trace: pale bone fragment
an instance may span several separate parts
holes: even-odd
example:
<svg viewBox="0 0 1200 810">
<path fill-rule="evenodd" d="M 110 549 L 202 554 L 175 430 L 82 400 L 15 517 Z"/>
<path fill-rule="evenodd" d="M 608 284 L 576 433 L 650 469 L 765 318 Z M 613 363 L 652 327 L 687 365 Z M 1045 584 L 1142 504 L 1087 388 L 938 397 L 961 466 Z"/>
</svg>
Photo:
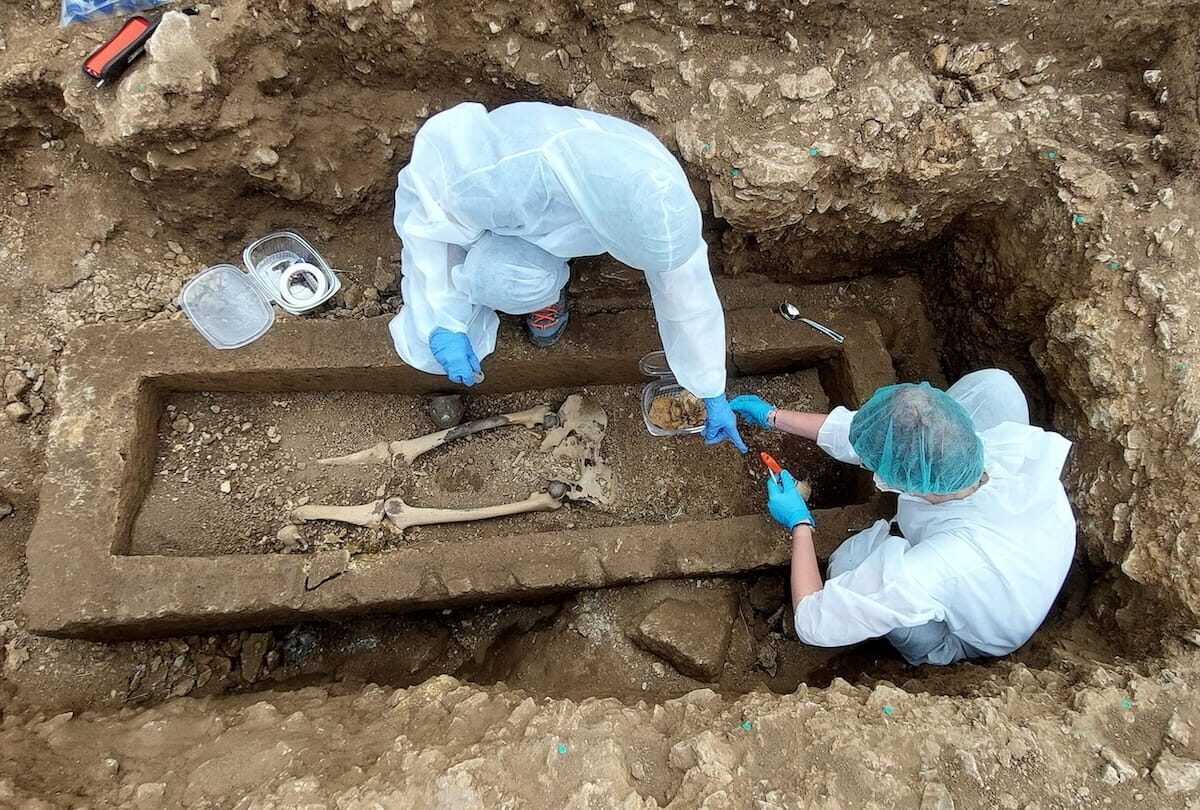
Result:
<svg viewBox="0 0 1200 810">
<path fill-rule="evenodd" d="M 562 506 L 562 500 L 547 492 L 539 492 L 519 502 L 467 509 L 424 508 L 409 505 L 396 496 L 355 506 L 334 506 L 312 505 L 296 508 L 291 513 L 291 519 L 300 521 L 329 520 L 373 528 L 385 524 L 400 532 L 415 526 L 475 521 L 529 512 L 552 511 Z"/>
<path fill-rule="evenodd" d="M 318 459 L 319 464 L 336 466 L 393 462 L 398 461 L 409 464 L 423 454 L 454 440 L 480 432 L 509 425 L 521 425 L 527 427 L 553 427 L 557 422 L 554 412 L 548 406 L 540 405 L 523 411 L 492 416 L 412 439 L 397 441 L 385 441 L 368 448 L 344 456 Z"/>
<path fill-rule="evenodd" d="M 577 481 L 564 483 L 567 488 L 566 497 L 572 500 L 582 500 L 603 507 L 612 503 L 611 468 L 601 459 L 600 450 L 607 428 L 607 414 L 592 398 L 577 394 L 568 397 L 558 411 L 558 424 L 547 431 L 541 446 L 542 451 L 550 450 L 555 457 L 579 460 L 580 473 Z"/>
</svg>

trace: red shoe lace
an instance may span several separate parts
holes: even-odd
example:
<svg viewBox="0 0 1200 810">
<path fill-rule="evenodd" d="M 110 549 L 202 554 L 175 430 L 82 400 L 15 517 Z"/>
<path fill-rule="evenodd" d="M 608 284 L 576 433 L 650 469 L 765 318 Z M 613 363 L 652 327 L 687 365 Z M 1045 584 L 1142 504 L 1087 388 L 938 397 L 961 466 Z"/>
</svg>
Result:
<svg viewBox="0 0 1200 810">
<path fill-rule="evenodd" d="M 534 328 L 547 329 L 556 326 L 561 315 L 561 311 L 557 303 L 535 311 L 529 314 L 529 319 L 531 324 Z"/>
</svg>

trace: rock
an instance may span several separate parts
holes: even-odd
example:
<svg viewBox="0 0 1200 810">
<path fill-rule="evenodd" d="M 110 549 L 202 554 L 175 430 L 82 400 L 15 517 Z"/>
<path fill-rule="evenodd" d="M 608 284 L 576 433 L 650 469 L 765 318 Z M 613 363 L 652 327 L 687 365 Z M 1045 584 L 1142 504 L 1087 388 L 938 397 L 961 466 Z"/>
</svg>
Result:
<svg viewBox="0 0 1200 810">
<path fill-rule="evenodd" d="M 172 428 L 175 432 L 189 434 L 193 432 L 194 426 L 188 418 L 187 416 L 181 415 L 172 421 Z"/>
<path fill-rule="evenodd" d="M 998 73 L 990 72 L 982 72 L 968 76 L 967 83 L 971 90 L 977 94 L 982 94 L 995 89 L 1000 86 L 1000 78 Z"/>
<path fill-rule="evenodd" d="M 720 676 L 728 649 L 737 602 L 732 590 L 698 590 L 684 598 L 667 598 L 647 614 L 629 635 L 638 646 L 667 660 L 681 673 L 703 681 L 712 681 Z"/>
<path fill-rule="evenodd" d="M 942 783 L 931 782 L 926 785 L 922 795 L 920 810 L 954 810 L 955 804 L 949 791 Z"/>
<path fill-rule="evenodd" d="M 944 43 L 935 46 L 928 55 L 930 68 L 934 74 L 941 74 L 944 70 L 951 53 L 951 47 Z"/>
<path fill-rule="evenodd" d="M 831 92 L 836 86 L 830 71 L 824 67 L 815 67 L 807 72 L 802 76 L 795 74 L 783 74 L 776 79 L 776 83 L 784 98 L 811 102 L 823 98 Z"/>
<path fill-rule="evenodd" d="M 381 304 L 377 301 L 368 301 L 363 307 L 363 313 L 364 317 L 371 318 L 380 316 L 383 310 Z"/>
<path fill-rule="evenodd" d="M 1193 790 L 1200 786 L 1200 762 L 1175 756 L 1169 751 L 1163 751 L 1151 774 L 1153 781 L 1163 790 L 1168 793 L 1174 793 Z"/>
<path fill-rule="evenodd" d="M 1157 90 L 1163 86 L 1164 77 L 1162 70 L 1152 69 L 1148 69 L 1143 72 L 1142 77 L 1144 85 L 1151 89 Z"/>
<path fill-rule="evenodd" d="M 31 408 L 23 403 L 19 402 L 14 402 L 8 404 L 5 408 L 5 415 L 12 423 L 20 423 L 26 421 L 33 413 Z"/>
<path fill-rule="evenodd" d="M 1116 783 L 1123 783 L 1138 777 L 1138 771 L 1127 761 L 1110 748 L 1104 747 L 1100 751 L 1101 757 L 1112 771 L 1112 777 L 1116 779 Z M 1106 768 L 1105 774 L 1109 773 Z"/>
<path fill-rule="evenodd" d="M 1027 92 L 1023 83 L 1018 80 L 1010 80 L 1003 83 L 997 91 L 998 96 L 1002 99 L 1007 100 L 1016 100 L 1025 96 Z"/>
<path fill-rule="evenodd" d="M 428 416 L 438 429 L 446 429 L 460 424 L 465 414 L 465 406 L 461 395 L 453 394 L 449 395 L 437 395 L 430 398 L 428 405 Z"/>
<path fill-rule="evenodd" d="M 20 207 L 25 207 L 29 206 L 29 197 L 27 193 L 23 191 L 18 191 L 13 196 L 13 200 L 16 205 Z"/>
<path fill-rule="evenodd" d="M 31 411 L 32 416 L 36 417 L 43 413 L 46 407 L 46 402 L 42 397 L 36 394 L 31 394 L 28 398 L 28 405 Z"/>
<path fill-rule="evenodd" d="M 0 520 L 1 520 L 13 514 L 14 510 L 14 506 L 10 503 L 6 501 L 0 501 Z"/>
<path fill-rule="evenodd" d="M 962 78 L 978 73 L 983 66 L 993 61 L 995 55 L 992 51 L 981 44 L 971 44 L 954 49 L 945 63 L 942 71 L 945 75 Z"/>
<path fill-rule="evenodd" d="M 1154 135 L 1162 130 L 1162 123 L 1159 114 L 1152 110 L 1130 110 L 1128 117 L 1128 123 L 1130 128 L 1135 131 L 1145 135 Z"/>
<path fill-rule="evenodd" d="M 4 378 L 4 391 L 7 402 L 17 401 L 25 392 L 29 388 L 30 382 L 24 373 L 16 369 L 9 370 Z"/>
<path fill-rule="evenodd" d="M 1172 713 L 1167 725 L 1166 734 L 1168 739 L 1175 742 L 1180 745 L 1187 746 L 1190 742 L 1190 727 L 1177 711 Z"/>
<path fill-rule="evenodd" d="M 772 643 L 767 642 L 760 645 L 757 651 L 755 664 L 773 678 L 777 673 L 778 667 L 778 651 Z"/>
<path fill-rule="evenodd" d="M 340 303 L 348 309 L 355 309 L 363 299 L 363 290 L 358 285 L 352 284 L 346 284 L 339 292 Z"/>
<path fill-rule="evenodd" d="M 940 100 L 943 105 L 950 108 L 956 108 L 962 106 L 965 101 L 962 91 L 958 84 L 954 83 L 949 83 L 944 89 Z"/>
<path fill-rule="evenodd" d="M 232 489 L 232 484 L 230 480 L 227 479 L 222 481 L 219 488 L 221 492 L 225 494 L 229 494 Z"/>
<path fill-rule="evenodd" d="M 272 636 L 268 633 L 250 633 L 242 644 L 239 658 L 242 679 L 249 683 L 255 682 L 262 673 L 263 661 Z"/>
</svg>

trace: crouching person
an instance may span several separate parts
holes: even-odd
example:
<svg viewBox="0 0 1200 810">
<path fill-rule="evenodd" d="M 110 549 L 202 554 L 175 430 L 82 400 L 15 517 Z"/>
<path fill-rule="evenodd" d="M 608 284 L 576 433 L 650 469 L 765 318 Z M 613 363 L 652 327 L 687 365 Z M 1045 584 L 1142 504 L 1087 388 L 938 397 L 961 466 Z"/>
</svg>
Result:
<svg viewBox="0 0 1200 810">
<path fill-rule="evenodd" d="M 828 415 L 777 409 L 756 396 L 736 396 L 731 407 L 747 422 L 812 439 L 833 458 L 872 470 L 877 488 L 899 494 L 895 521 L 881 521 L 846 540 L 830 557 L 826 580 L 822 580 L 812 542 L 812 516 L 790 473 L 767 483 L 769 513 L 792 532 L 791 586 L 797 635 L 804 643 L 832 648 L 884 635 L 911 664 L 947 664 L 969 657 L 1005 655 L 1023 645 L 1042 623 L 1063 584 L 1074 554 L 1076 525 L 1060 476 L 1071 445 L 1063 436 L 1029 425 L 1027 399 L 1007 372 L 991 369 L 968 374 L 944 392 L 925 383 L 893 385 L 879 389 L 857 413 L 838 407 Z"/>
</svg>

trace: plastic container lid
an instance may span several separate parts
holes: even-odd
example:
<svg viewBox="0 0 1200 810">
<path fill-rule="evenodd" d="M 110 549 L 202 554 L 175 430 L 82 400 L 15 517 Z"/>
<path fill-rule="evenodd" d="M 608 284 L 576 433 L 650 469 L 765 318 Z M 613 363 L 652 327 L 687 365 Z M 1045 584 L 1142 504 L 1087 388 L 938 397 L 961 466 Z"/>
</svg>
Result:
<svg viewBox="0 0 1200 810">
<path fill-rule="evenodd" d="M 180 307 L 205 339 L 218 349 L 229 349 L 241 347 L 255 340 L 266 332 L 275 321 L 275 313 L 271 304 L 247 273 L 230 264 L 219 264 L 205 269 L 187 282 L 181 291 L 179 299 Z"/>
<path fill-rule="evenodd" d="M 639 362 L 639 370 L 645 375 L 665 378 L 669 377 L 673 379 L 674 375 L 666 359 L 665 351 L 661 350 L 657 350 L 644 355 Z"/>
</svg>

